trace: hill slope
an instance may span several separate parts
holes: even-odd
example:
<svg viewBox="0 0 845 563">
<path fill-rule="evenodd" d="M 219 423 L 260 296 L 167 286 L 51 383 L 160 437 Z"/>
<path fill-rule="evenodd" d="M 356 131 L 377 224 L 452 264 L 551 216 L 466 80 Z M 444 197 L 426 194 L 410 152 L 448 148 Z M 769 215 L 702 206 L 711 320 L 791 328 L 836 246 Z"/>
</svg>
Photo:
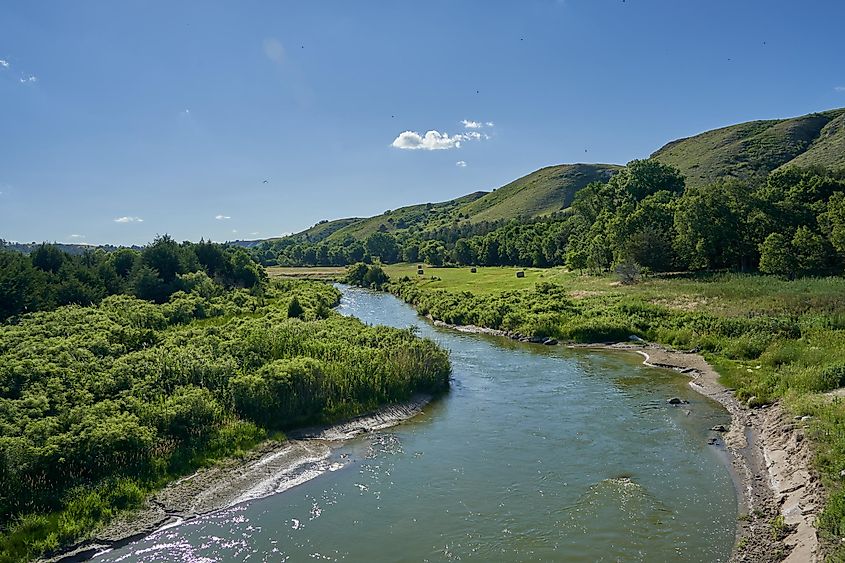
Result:
<svg viewBox="0 0 845 563">
<path fill-rule="evenodd" d="M 616 165 L 598 164 L 566 164 L 543 168 L 491 192 L 478 191 L 459 198 L 443 202 L 421 204 L 398 208 L 370 218 L 352 218 L 323 222 L 294 235 L 310 242 L 329 241 L 341 241 L 349 237 L 362 240 L 377 231 L 394 232 L 412 229 L 428 230 L 452 224 L 456 221 L 467 221 L 471 223 L 496 222 L 517 218 L 532 218 L 550 214 L 566 208 L 571 202 L 576 192 L 593 181 L 605 181 L 620 167 Z"/>
<path fill-rule="evenodd" d="M 669 143 L 652 154 L 651 158 L 676 167 L 685 175 L 689 186 L 703 185 L 724 177 L 732 177 L 750 181 L 763 181 L 772 170 L 789 165 L 808 166 L 845 167 L 845 108 L 791 118 L 746 122 L 709 131 Z M 322 222 L 293 236 L 312 242 L 344 240 L 349 237 L 361 240 L 375 232 L 398 232 L 417 229 L 428 230 L 459 223 L 465 224 L 494 223 L 515 219 L 528 219 L 551 214 L 568 207 L 577 191 L 591 182 L 608 180 L 620 166 L 611 164 L 563 164 L 540 169 L 490 192 L 475 192 L 463 197 L 444 202 L 414 205 L 388 211 L 375 217 L 342 219 Z"/>
<path fill-rule="evenodd" d="M 550 214 L 564 209 L 569 206 L 576 192 L 593 181 L 606 182 L 620 167 L 616 165 L 600 164 L 564 164 L 542 168 L 516 180 L 462 207 L 459 211 L 468 217 L 472 223 L 487 221 L 491 222 L 516 218 L 531 218 Z"/>
<path fill-rule="evenodd" d="M 845 108 L 788 119 L 757 121 L 743 123 L 705 132 L 691 137 L 671 142 L 652 154 L 651 158 L 677 167 L 687 178 L 687 185 L 694 186 L 710 183 L 722 177 L 733 177 L 745 180 L 760 181 L 770 172 L 780 167 L 794 164 L 803 166 L 818 165 L 833 167 L 845 165 Z"/>
</svg>

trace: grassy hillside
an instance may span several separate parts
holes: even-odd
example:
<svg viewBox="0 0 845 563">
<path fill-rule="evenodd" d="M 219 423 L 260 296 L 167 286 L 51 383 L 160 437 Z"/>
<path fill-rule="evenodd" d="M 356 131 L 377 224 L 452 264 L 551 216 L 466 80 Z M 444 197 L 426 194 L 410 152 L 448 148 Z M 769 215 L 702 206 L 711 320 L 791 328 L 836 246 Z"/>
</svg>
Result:
<svg viewBox="0 0 845 563">
<path fill-rule="evenodd" d="M 669 143 L 650 156 L 656 160 L 676 167 L 687 177 L 687 185 L 694 186 L 711 183 L 722 177 L 732 177 L 752 181 L 763 181 L 768 173 L 780 167 L 791 165 L 808 166 L 845 167 L 845 107 L 793 118 L 747 122 L 709 131 Z M 460 222 L 475 224 L 485 222 L 493 223 L 515 219 L 526 219 L 548 215 L 568 207 L 577 191 L 591 182 L 608 180 L 620 166 L 612 164 L 561 164 L 540 169 L 490 192 L 477 192 L 445 202 L 414 205 L 388 211 L 371 218 L 350 218 L 322 222 L 296 235 L 310 242 L 341 241 L 349 237 L 362 240 L 376 231 L 393 232 L 408 230 L 430 230 Z"/>
<path fill-rule="evenodd" d="M 780 167 L 792 164 L 801 165 L 819 165 L 833 167 L 845 165 L 845 109 L 839 109 L 787 119 L 746 122 L 710 131 L 669 143 L 651 155 L 655 160 L 678 167 L 687 178 L 687 184 L 693 186 L 711 183 L 722 177 L 732 177 L 754 181 L 764 179 L 768 173 Z"/>
<path fill-rule="evenodd" d="M 620 166 L 603 164 L 575 164 L 551 166 L 541 169 L 490 192 L 478 191 L 459 198 L 443 202 L 419 204 L 386 211 L 374 217 L 342 219 L 320 223 L 296 235 L 314 243 L 324 240 L 341 241 L 348 237 L 363 240 L 376 231 L 391 232 L 416 229 L 428 230 L 462 221 L 474 223 L 489 222 L 493 223 L 514 218 L 532 218 L 553 213 L 568 207 L 577 191 L 593 181 L 606 181 Z"/>
<path fill-rule="evenodd" d="M 543 168 L 516 180 L 464 206 L 459 210 L 473 222 L 508 220 L 512 218 L 530 218 L 550 214 L 564 209 L 569 206 L 576 192 L 588 184 L 595 181 L 605 182 L 620 167 L 616 165 L 600 164 L 565 164 Z"/>
<path fill-rule="evenodd" d="M 364 239 L 376 231 L 391 232 L 413 228 L 431 228 L 451 223 L 453 219 L 459 218 L 460 210 L 466 205 L 484 196 L 486 192 L 475 192 L 460 198 L 438 203 L 428 203 L 409 206 L 387 211 L 380 215 L 354 222 L 346 227 L 335 232 L 330 238 L 334 240 L 341 240 L 348 236 L 359 239 Z"/>
</svg>

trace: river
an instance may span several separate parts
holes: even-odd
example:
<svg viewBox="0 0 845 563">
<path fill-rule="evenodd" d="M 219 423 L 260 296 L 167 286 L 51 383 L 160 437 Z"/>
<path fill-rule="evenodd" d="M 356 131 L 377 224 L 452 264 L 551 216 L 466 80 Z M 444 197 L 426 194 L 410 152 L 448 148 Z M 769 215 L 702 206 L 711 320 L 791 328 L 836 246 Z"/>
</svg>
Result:
<svg viewBox="0 0 845 563">
<path fill-rule="evenodd" d="M 161 531 L 121 549 L 101 555 L 95 561 L 555 561 L 725 561 L 730 555 L 737 519 L 735 493 L 722 450 L 707 444 L 711 426 L 730 423 L 728 414 L 718 404 L 693 392 L 685 376 L 643 366 L 638 355 L 520 344 L 505 338 L 462 333 L 434 327 L 393 296 L 345 287 L 339 311 L 370 323 L 413 328 L 450 350 L 454 370 L 451 391 L 428 406 L 423 414 L 397 427 L 354 439 L 334 451 L 322 474 L 283 493 L 258 499 Z M 675 395 L 691 404 L 676 408 L 665 401 Z"/>
</svg>

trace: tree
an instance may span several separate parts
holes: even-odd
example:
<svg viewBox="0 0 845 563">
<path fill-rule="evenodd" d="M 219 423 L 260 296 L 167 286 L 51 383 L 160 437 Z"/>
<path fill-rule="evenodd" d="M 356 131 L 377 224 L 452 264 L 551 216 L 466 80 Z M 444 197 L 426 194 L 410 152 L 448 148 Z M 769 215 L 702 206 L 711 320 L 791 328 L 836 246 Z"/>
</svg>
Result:
<svg viewBox="0 0 845 563">
<path fill-rule="evenodd" d="M 674 245 L 682 260 L 692 269 L 708 269 L 730 267 L 737 267 L 745 271 L 751 269 L 758 261 L 758 249 L 762 241 L 750 220 L 759 207 L 759 202 L 755 199 L 748 186 L 736 180 L 722 180 L 710 185 L 688 189 L 677 203 L 674 221 L 676 235 Z"/>
<path fill-rule="evenodd" d="M 433 266 L 442 266 L 445 260 L 446 254 L 446 250 L 444 246 L 440 241 L 434 240 L 428 240 L 421 245 L 419 253 L 422 260 Z"/>
<path fill-rule="evenodd" d="M 43 271 L 51 273 L 57 273 L 65 261 L 65 254 L 56 246 L 51 244 L 42 243 L 32 254 L 31 258 L 33 266 Z"/>
<path fill-rule="evenodd" d="M 364 286 L 372 288 L 379 289 L 390 280 L 387 275 L 379 265 L 371 265 L 363 278 Z"/>
<path fill-rule="evenodd" d="M 13 251 L 0 250 L 0 321 L 4 320 L 11 316 L 38 309 L 45 305 L 45 297 L 44 273 L 33 268 L 29 257 Z"/>
<path fill-rule="evenodd" d="M 367 252 L 370 256 L 376 256 L 380 258 L 382 262 L 389 263 L 396 262 L 399 256 L 399 248 L 394 236 L 390 234 L 381 232 L 375 232 L 366 239 L 365 244 Z"/>
<path fill-rule="evenodd" d="M 151 244 L 144 248 L 142 252 L 142 260 L 143 264 L 155 270 L 164 283 L 169 283 L 175 280 L 177 275 L 186 271 L 184 266 L 182 249 L 179 246 L 168 234 L 157 236 Z"/>
<path fill-rule="evenodd" d="M 147 265 L 139 262 L 134 269 L 131 275 L 129 284 L 134 295 L 142 299 L 157 301 L 163 301 L 166 297 L 166 290 L 164 282 L 158 275 L 158 271 Z"/>
<path fill-rule="evenodd" d="M 760 246 L 760 260 L 759 267 L 761 272 L 771 274 L 784 276 L 792 278 L 795 274 L 796 265 L 790 240 L 781 233 L 771 233 Z"/>
<path fill-rule="evenodd" d="M 833 248 L 841 254 L 845 254 L 845 192 L 840 192 L 832 195 L 828 202 L 826 212 L 819 217 L 819 222 L 823 229 L 826 233 Z"/>
<path fill-rule="evenodd" d="M 288 318 L 302 318 L 304 314 L 304 310 L 297 297 L 295 295 L 289 303 L 287 313 Z"/>
<path fill-rule="evenodd" d="M 474 264 L 476 261 L 476 257 L 472 249 L 464 238 L 461 238 L 456 241 L 453 253 L 453 258 L 456 263 L 466 265 Z"/>
<path fill-rule="evenodd" d="M 797 229 L 792 241 L 792 246 L 795 256 L 796 270 L 801 275 L 806 275 L 820 273 L 826 270 L 829 254 L 823 238 L 806 227 L 802 226 Z"/>
</svg>

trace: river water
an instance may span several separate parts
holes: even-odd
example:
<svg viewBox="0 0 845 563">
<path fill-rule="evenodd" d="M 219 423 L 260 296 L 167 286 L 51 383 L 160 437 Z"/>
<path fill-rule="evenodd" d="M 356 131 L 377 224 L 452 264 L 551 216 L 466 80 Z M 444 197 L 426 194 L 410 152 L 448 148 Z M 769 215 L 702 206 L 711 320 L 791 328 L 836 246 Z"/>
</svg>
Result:
<svg viewBox="0 0 845 563">
<path fill-rule="evenodd" d="M 737 515 L 735 493 L 722 451 L 706 444 L 712 425 L 729 423 L 729 415 L 718 404 L 691 391 L 686 377 L 641 365 L 639 356 L 515 343 L 505 338 L 467 334 L 433 327 L 415 314 L 414 310 L 390 295 L 345 287 L 340 311 L 369 323 L 416 328 L 451 351 L 454 378 L 450 392 L 427 407 L 422 415 L 397 427 L 355 439 L 335 450 L 321 475 L 282 493 L 252 501 L 157 533 L 141 541 L 98 557 L 96 561 L 574 561 L 725 561 L 731 552 Z M 674 408 L 665 401 L 675 395 L 691 404 Z"/>
</svg>

